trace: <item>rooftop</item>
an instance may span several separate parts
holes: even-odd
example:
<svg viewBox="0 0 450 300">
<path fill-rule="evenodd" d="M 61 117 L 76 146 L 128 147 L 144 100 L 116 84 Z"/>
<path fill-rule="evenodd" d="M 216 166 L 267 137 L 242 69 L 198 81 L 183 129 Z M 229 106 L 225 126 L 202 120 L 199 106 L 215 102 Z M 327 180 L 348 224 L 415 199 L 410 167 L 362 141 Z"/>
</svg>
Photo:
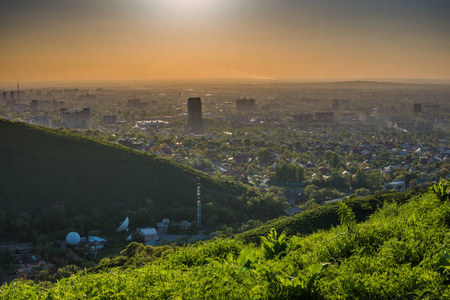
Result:
<svg viewBox="0 0 450 300">
<path fill-rule="evenodd" d="M 138 232 L 139 230 L 143 235 L 148 236 L 154 235 L 158 235 L 158 234 L 155 228 L 152 228 L 148 227 L 146 228 L 138 228 Z"/>
</svg>

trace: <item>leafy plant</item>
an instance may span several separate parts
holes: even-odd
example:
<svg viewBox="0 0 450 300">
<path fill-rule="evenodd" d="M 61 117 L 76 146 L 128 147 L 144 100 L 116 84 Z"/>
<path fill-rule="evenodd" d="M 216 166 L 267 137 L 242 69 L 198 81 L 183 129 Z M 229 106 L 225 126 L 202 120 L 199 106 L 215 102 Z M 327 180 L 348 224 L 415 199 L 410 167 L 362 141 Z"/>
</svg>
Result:
<svg viewBox="0 0 450 300">
<path fill-rule="evenodd" d="M 356 221 L 355 214 L 352 210 L 352 209 L 347 206 L 344 202 L 339 202 L 338 207 L 338 212 L 340 223 L 342 226 L 346 226 L 349 233 L 353 231 L 356 224 Z"/>
<path fill-rule="evenodd" d="M 448 252 L 444 250 L 438 254 L 435 260 L 435 266 L 441 273 L 445 273 L 449 274 L 450 272 L 450 254 L 446 253 Z"/>
<path fill-rule="evenodd" d="M 288 247 L 288 244 L 286 240 L 286 236 L 283 232 L 279 237 L 274 227 L 273 229 L 272 227 L 267 237 L 261 237 L 262 242 L 262 246 L 264 257 L 267 259 L 273 259 L 278 256 L 285 254 Z"/>
<path fill-rule="evenodd" d="M 449 200 L 450 198 L 450 180 L 446 180 L 446 181 L 443 180 L 436 184 L 430 187 L 430 191 L 434 194 L 442 201 Z"/>
<path fill-rule="evenodd" d="M 254 265 L 259 259 L 258 255 L 255 252 L 248 248 L 244 248 L 240 253 L 239 257 L 238 257 L 236 263 L 237 261 L 238 266 L 242 266 L 241 270 L 245 271 L 250 269 L 254 269 Z"/>
<path fill-rule="evenodd" d="M 288 273 L 283 271 L 277 272 L 267 270 L 264 272 L 269 283 L 269 290 L 270 298 L 283 299 L 314 299 L 315 283 L 320 273 L 329 266 L 328 264 L 316 265 L 317 264 L 311 265 L 307 268 L 308 273 L 304 275 L 300 272 L 291 263 L 287 269 Z"/>
</svg>

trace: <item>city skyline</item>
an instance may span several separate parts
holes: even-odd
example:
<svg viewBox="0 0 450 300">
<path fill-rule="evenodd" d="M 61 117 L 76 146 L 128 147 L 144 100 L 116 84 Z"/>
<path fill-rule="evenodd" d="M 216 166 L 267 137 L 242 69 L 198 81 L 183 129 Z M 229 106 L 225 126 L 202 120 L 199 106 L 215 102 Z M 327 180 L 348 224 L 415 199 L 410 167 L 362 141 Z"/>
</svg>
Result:
<svg viewBox="0 0 450 300">
<path fill-rule="evenodd" d="M 20 1 L 3 1 L 0 5 L 0 82 L 13 82 L 20 76 L 21 82 L 93 80 L 109 80 L 210 79 L 223 79 L 294 80 L 332 78 L 336 79 L 359 78 L 450 79 L 450 3 L 442 0 L 426 1 L 414 0 L 386 1 L 337 1 L 210 0 L 187 0 L 79 1 Z"/>
</svg>

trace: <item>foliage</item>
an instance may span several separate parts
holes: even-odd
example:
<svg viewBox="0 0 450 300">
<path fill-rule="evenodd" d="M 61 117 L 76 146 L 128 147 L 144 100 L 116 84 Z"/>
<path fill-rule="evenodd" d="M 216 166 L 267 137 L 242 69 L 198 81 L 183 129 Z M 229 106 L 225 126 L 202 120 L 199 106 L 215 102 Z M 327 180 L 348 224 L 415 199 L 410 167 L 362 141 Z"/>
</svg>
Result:
<svg viewBox="0 0 450 300">
<path fill-rule="evenodd" d="M 337 203 L 330 203 L 303 212 L 290 217 L 279 218 L 268 222 L 262 226 L 237 235 L 236 238 L 249 242 L 259 243 L 261 235 L 267 235 L 273 226 L 277 231 L 282 231 L 288 236 L 310 234 L 318 230 L 327 229 L 340 224 L 339 221 L 336 208 Z M 381 192 L 375 195 L 362 198 L 348 198 L 345 203 L 352 209 L 356 216 L 357 223 L 363 221 L 369 216 L 375 212 L 386 203 L 404 203 L 413 196 L 422 194 L 427 190 L 423 188 L 410 189 L 406 192 L 385 193 Z"/>
<path fill-rule="evenodd" d="M 339 219 L 341 226 L 343 226 L 347 227 L 348 232 L 351 233 L 354 229 L 356 223 L 355 214 L 344 202 L 340 202 L 339 201 L 337 210 L 338 210 Z"/>
<path fill-rule="evenodd" d="M 300 182 L 304 181 L 305 177 L 305 172 L 303 167 L 299 165 L 287 163 L 286 161 L 281 161 L 276 165 L 275 172 L 275 173 L 273 177 L 273 180 L 280 182 Z"/>
<path fill-rule="evenodd" d="M 437 270 L 446 275 L 450 275 L 450 256 L 445 249 L 442 252 L 436 255 L 435 260 L 434 266 Z"/>
<path fill-rule="evenodd" d="M 450 198 L 450 180 L 445 180 L 447 181 L 441 180 L 439 183 L 434 185 L 429 188 L 430 191 L 434 194 L 442 201 L 449 200 Z"/>
<path fill-rule="evenodd" d="M 328 267 L 328 264 L 316 265 L 310 265 L 307 270 L 308 272 L 305 276 L 298 271 L 293 264 L 289 264 L 288 267 L 289 272 L 275 272 L 262 268 L 265 272 L 265 275 L 268 282 L 268 295 L 270 299 L 315 299 L 315 282 L 321 272 Z M 294 275 L 287 275 L 292 274 Z"/>
<path fill-rule="evenodd" d="M 286 235 L 282 233 L 280 236 L 278 236 L 276 230 L 272 227 L 267 237 L 261 237 L 262 243 L 261 241 L 261 245 L 263 249 L 264 257 L 267 259 L 272 259 L 278 256 L 285 254 L 285 253 L 287 249 L 288 245 L 286 241 Z"/>
<path fill-rule="evenodd" d="M 332 188 L 320 188 L 313 184 L 306 186 L 305 191 L 304 189 L 305 196 L 309 199 L 314 199 L 316 203 L 320 204 L 325 201 L 328 200 L 339 198 L 343 197 L 345 194 L 340 192 L 336 189 Z"/>
<path fill-rule="evenodd" d="M 264 244 L 260 247 L 233 239 L 215 239 L 181 247 L 154 247 L 132 244 L 121 255 L 122 265 L 112 264 L 109 260 L 102 261 L 103 268 L 80 271 L 55 283 L 34 283 L 26 280 L 13 282 L 0 287 L 1 299 L 68 299 L 87 298 L 110 299 L 335 299 L 446 299 L 450 298 L 449 250 L 450 202 L 440 201 L 432 192 L 424 195 L 409 196 L 406 200 L 399 196 L 395 202 L 381 196 L 384 206 L 363 222 L 357 224 L 353 221 L 358 218 L 356 200 L 352 199 L 341 205 L 339 209 L 343 225 L 353 224 L 359 235 L 344 234 L 346 230 L 342 225 L 308 235 L 287 237 L 276 233 L 272 226 L 268 234 L 262 238 Z M 144 264 L 127 263 L 138 258 L 146 260 Z M 326 205 L 333 209 L 337 213 L 336 205 Z M 350 206 L 356 211 L 353 218 Z"/>
<path fill-rule="evenodd" d="M 355 194 L 358 196 L 366 196 L 370 195 L 370 190 L 365 188 L 362 188 L 355 190 Z"/>
<path fill-rule="evenodd" d="M 353 180 L 352 181 L 352 185 L 356 187 L 362 188 L 366 188 L 369 187 L 369 180 L 368 176 L 362 169 L 358 169 Z"/>
</svg>

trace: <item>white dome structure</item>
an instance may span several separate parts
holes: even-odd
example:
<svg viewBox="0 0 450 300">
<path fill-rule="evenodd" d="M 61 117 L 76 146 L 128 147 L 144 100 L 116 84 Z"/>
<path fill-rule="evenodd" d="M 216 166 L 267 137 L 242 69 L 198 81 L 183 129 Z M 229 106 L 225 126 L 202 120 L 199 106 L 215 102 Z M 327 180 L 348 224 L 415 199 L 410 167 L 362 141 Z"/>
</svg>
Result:
<svg viewBox="0 0 450 300">
<path fill-rule="evenodd" d="M 76 232 L 70 232 L 66 237 L 66 242 L 68 245 L 75 246 L 79 244 L 81 239 L 79 234 Z"/>
</svg>

